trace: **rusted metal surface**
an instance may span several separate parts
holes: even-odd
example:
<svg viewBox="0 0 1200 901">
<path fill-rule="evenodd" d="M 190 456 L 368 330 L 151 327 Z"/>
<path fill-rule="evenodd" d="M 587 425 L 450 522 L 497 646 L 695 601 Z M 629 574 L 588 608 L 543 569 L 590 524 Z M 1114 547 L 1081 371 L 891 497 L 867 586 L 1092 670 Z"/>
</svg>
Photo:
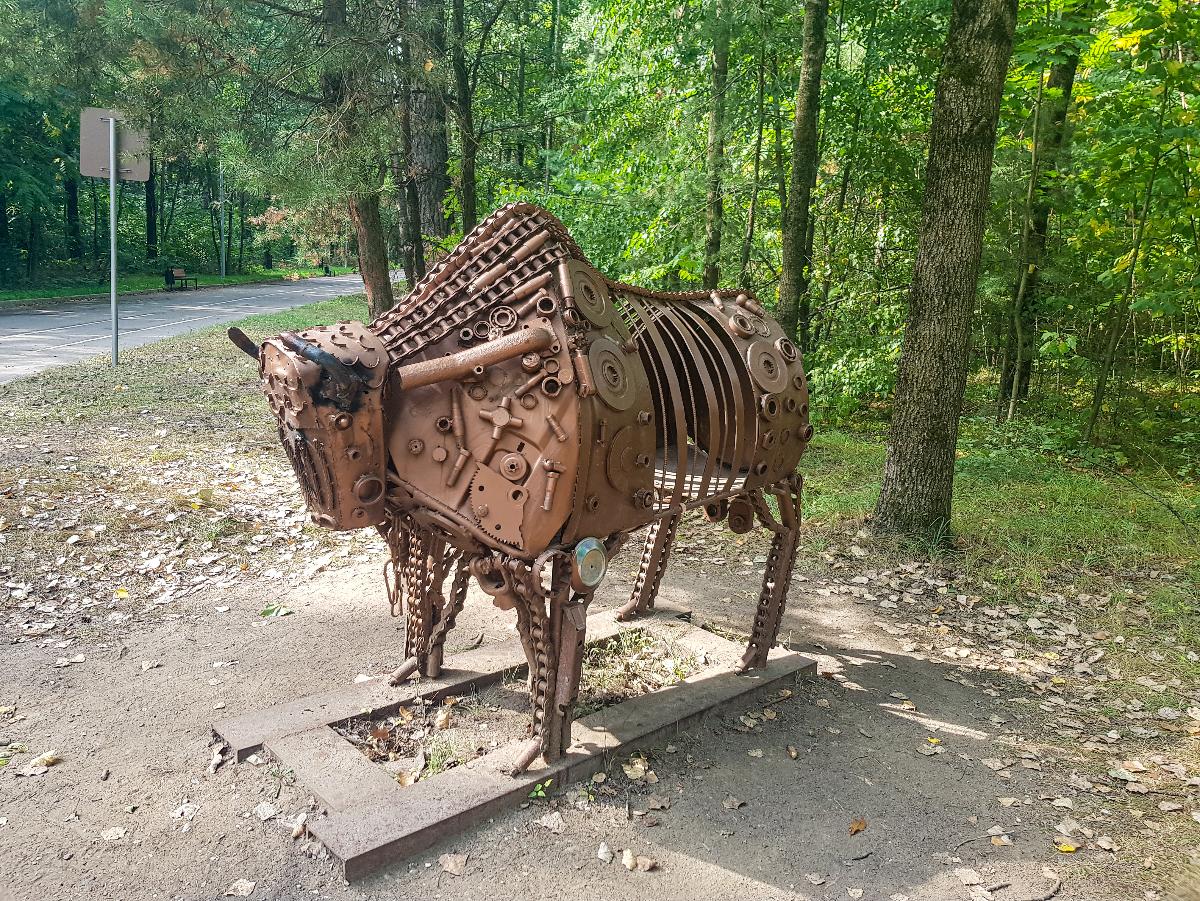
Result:
<svg viewBox="0 0 1200 901">
<path fill-rule="evenodd" d="M 588 604 L 611 558 L 631 531 L 651 525 L 633 597 L 620 613 L 627 618 L 651 611 L 681 515 L 694 507 L 741 533 L 760 523 L 775 534 L 743 668 L 761 668 L 776 640 L 796 551 L 801 485 L 795 469 L 811 437 L 806 379 L 798 350 L 756 300 L 742 292 L 662 293 L 614 282 L 594 269 L 557 219 L 534 205 L 513 203 L 488 218 L 421 280 L 401 303 L 369 325 L 346 323 L 268 338 L 258 354 L 263 384 L 314 522 L 334 530 L 376 526 L 389 543 L 388 585 L 393 614 L 406 617 L 405 658 L 392 680 L 439 673 L 445 638 L 465 600 L 468 579 L 474 577 L 500 608 L 514 610 L 529 666 L 533 716 L 531 736 L 515 767 L 525 769 L 539 754 L 553 761 L 569 746 Z M 765 499 L 776 498 L 778 519 Z"/>
</svg>

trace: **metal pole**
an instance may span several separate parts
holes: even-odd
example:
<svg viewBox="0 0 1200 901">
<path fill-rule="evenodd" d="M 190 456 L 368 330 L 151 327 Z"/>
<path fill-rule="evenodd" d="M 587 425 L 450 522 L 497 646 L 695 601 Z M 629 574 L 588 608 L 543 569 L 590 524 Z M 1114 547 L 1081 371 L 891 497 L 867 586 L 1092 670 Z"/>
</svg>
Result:
<svg viewBox="0 0 1200 901">
<path fill-rule="evenodd" d="M 224 201 L 223 168 L 223 163 L 219 163 L 218 180 L 218 213 L 220 233 L 220 248 L 219 252 L 220 268 L 220 276 L 225 279 L 226 273 L 226 247 Z"/>
<path fill-rule="evenodd" d="M 117 193 L 118 172 L 117 149 L 117 126 L 115 117 L 109 119 L 109 213 L 110 235 L 110 296 L 111 318 L 111 363 L 114 368 L 118 365 L 118 312 L 117 289 Z"/>
</svg>

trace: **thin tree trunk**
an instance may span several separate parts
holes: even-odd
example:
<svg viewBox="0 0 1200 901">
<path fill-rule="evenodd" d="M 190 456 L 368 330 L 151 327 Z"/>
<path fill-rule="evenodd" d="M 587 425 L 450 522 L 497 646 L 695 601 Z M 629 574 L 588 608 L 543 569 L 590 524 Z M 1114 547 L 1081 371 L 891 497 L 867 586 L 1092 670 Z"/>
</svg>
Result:
<svg viewBox="0 0 1200 901">
<path fill-rule="evenodd" d="M 558 73 L 560 30 L 560 0 L 550 0 L 551 12 L 548 67 L 551 83 L 557 80 Z M 544 193 L 548 196 L 550 191 L 551 173 L 551 162 L 550 158 L 554 140 L 554 124 L 553 117 L 548 117 L 545 125 L 544 140 Z"/>
<path fill-rule="evenodd" d="M 384 231 L 380 215 L 380 196 L 376 193 L 357 195 L 351 198 L 349 204 L 350 215 L 355 229 L 360 269 L 365 288 L 370 316 L 374 319 L 391 308 L 394 304 Z"/>
<path fill-rule="evenodd" d="M 82 249 L 79 213 L 79 183 L 77 178 L 69 177 L 64 180 L 65 202 L 65 235 L 68 255 L 72 260 L 82 260 Z"/>
<path fill-rule="evenodd" d="M 517 7 L 517 25 L 519 48 L 517 78 L 516 117 L 522 127 L 518 128 L 515 149 L 515 163 L 519 174 L 518 179 L 519 183 L 525 183 L 525 145 L 523 138 L 525 133 L 524 124 L 526 109 L 527 54 L 526 47 L 526 15 L 525 0 L 519 0 Z"/>
<path fill-rule="evenodd" d="M 780 207 L 781 225 L 786 224 L 787 212 L 787 180 L 788 176 L 783 148 L 783 124 L 780 100 L 782 89 L 777 56 L 772 59 L 773 75 L 772 101 L 774 128 L 774 144 L 773 151 L 777 194 Z"/>
<path fill-rule="evenodd" d="M 406 272 L 409 290 L 425 274 L 424 247 L 421 232 L 421 212 L 420 195 L 417 187 L 413 157 L 413 140 L 411 110 L 411 93 L 405 85 L 400 94 L 402 98 L 399 111 L 400 121 L 402 162 L 404 169 L 404 211 L 405 231 L 409 240 L 412 263 L 411 272 Z M 408 49 L 401 49 L 405 71 L 411 72 L 411 55 Z"/>
<path fill-rule="evenodd" d="M 738 284 L 743 289 L 749 289 L 749 263 L 755 230 L 758 200 L 764 126 L 765 62 L 764 51 L 760 48 L 759 54 L 756 89 L 756 132 L 753 156 L 752 181 L 752 192 L 748 211 L 746 228 L 741 251 Z"/>
<path fill-rule="evenodd" d="M 976 295 L 1000 103 L 1012 47 L 1017 11 L 1017 0 L 954 0 L 935 96 L 923 203 L 921 232 L 909 298 L 909 309 L 899 364 L 893 415 L 880 495 L 874 514 L 874 528 L 944 542 L 949 535 L 957 439 L 968 369 L 971 320 Z"/>
<path fill-rule="evenodd" d="M 151 154 L 149 162 L 149 176 L 145 184 L 145 222 L 146 256 L 147 261 L 152 261 L 158 259 L 158 226 L 157 208 L 158 210 L 155 160 Z"/>
<path fill-rule="evenodd" d="M 811 198 L 818 162 L 818 129 L 821 77 L 826 51 L 826 28 L 829 0 L 806 0 L 802 48 L 803 54 L 799 84 L 797 88 L 790 185 L 791 198 L 785 218 L 778 310 L 785 334 L 798 337 L 802 352 L 809 348 L 810 330 L 807 293 L 811 264 L 809 228 Z"/>
<path fill-rule="evenodd" d="M 1106 345 L 1099 372 L 1084 437 L 1085 443 L 1093 443 L 1096 436 L 1096 428 L 1103 405 L 1107 388 L 1107 384 L 1113 368 L 1117 346 L 1126 329 L 1129 311 L 1136 283 L 1136 274 L 1147 219 L 1152 202 L 1156 178 L 1164 153 L 1160 149 L 1154 159 L 1136 224 L 1128 269 L 1128 277 L 1121 299 L 1113 311 L 1108 325 Z M 1161 98 L 1157 137 L 1161 138 L 1166 109 L 1167 95 L 1164 90 Z"/>
<path fill-rule="evenodd" d="M 91 266 L 95 267 L 98 263 L 99 219 L 99 205 L 97 200 L 96 183 L 96 179 L 89 178 L 88 181 L 92 212 L 91 247 L 90 260 Z"/>
<path fill-rule="evenodd" d="M 237 273 L 242 273 L 243 269 L 246 228 L 246 218 L 245 214 L 246 208 L 246 193 L 244 189 L 239 190 L 238 213 L 239 233 L 238 240 Z"/>
<path fill-rule="evenodd" d="M 713 47 L 711 57 L 711 76 L 706 164 L 706 217 L 703 286 L 707 289 L 716 289 L 720 279 L 720 257 L 724 208 L 723 199 L 724 137 L 730 30 L 724 0 L 715 0 L 713 8 Z"/>
<path fill-rule="evenodd" d="M 1010 330 L 1006 343 L 1007 365 L 1002 373 L 999 397 L 1008 399 L 1007 419 L 1016 414 L 1016 400 L 1027 397 L 1035 345 L 1032 339 L 1035 330 L 1041 261 L 1046 246 L 1052 202 L 1044 181 L 1054 172 L 1064 138 L 1066 114 L 1069 109 L 1078 59 L 1077 50 L 1072 42 L 1065 58 L 1051 66 L 1044 93 L 1040 85 L 1034 126 L 1035 134 L 1027 192 L 1018 272 L 1014 285 Z M 1019 373 L 1014 387 L 1013 372 Z"/>
<path fill-rule="evenodd" d="M 460 190 L 460 204 L 463 218 L 462 229 L 465 234 L 478 223 L 476 169 L 479 141 L 473 125 L 472 94 L 465 53 L 465 23 L 464 0 L 452 0 L 452 61 L 455 85 L 455 108 L 461 143 Z"/>
<path fill-rule="evenodd" d="M 445 58 L 445 0 L 413 0 L 414 23 L 411 105 L 412 152 L 410 156 L 420 203 L 422 236 L 438 239 L 448 236 L 449 230 L 444 205 L 445 196 L 449 186 L 446 109 L 442 84 L 442 75 Z"/>
</svg>

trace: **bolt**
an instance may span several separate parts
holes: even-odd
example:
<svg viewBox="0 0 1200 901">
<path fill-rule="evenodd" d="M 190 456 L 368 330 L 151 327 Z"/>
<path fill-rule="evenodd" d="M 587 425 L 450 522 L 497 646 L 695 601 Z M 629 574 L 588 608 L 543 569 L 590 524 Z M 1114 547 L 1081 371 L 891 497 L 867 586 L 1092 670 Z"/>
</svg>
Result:
<svg viewBox="0 0 1200 901">
<path fill-rule="evenodd" d="M 408 444 L 408 450 L 413 455 L 420 455 L 423 451 L 425 446 L 423 440 L 418 438 L 414 438 Z"/>
</svg>

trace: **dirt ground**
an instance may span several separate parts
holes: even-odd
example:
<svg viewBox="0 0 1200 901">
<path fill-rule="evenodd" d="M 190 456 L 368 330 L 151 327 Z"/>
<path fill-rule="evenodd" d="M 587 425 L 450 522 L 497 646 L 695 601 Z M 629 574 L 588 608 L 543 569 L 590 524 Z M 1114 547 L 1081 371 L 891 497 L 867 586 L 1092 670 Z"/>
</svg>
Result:
<svg viewBox="0 0 1200 901">
<path fill-rule="evenodd" d="M 558 835 L 538 823 L 548 806 L 534 802 L 365 881 L 347 886 L 314 842 L 292 840 L 289 822 L 309 801 L 302 788 L 267 764 L 226 764 L 210 774 L 210 722 L 224 715 L 262 707 L 383 671 L 395 663 L 400 633 L 388 618 L 377 559 L 333 566 L 291 590 L 263 579 L 230 591 L 201 591 L 175 603 L 172 617 L 130 627 L 99 629 L 70 647 L 85 660 L 56 668 L 56 650 L 29 641 L 4 648 L 5 701 L 24 718 L 7 720 L 3 741 L 56 750 L 63 760 L 38 776 L 16 776 L 19 757 L 0 776 L 0 899 L 219 898 L 240 878 L 254 883 L 251 898 L 606 898 L 971 899 L 1153 899 L 1147 874 L 1170 863 L 1105 851 L 1086 835 L 1118 848 L 1130 831 L 1163 828 L 1130 816 L 1123 797 L 1084 790 L 1083 757 L 1058 752 L 1047 740 L 1070 712 L 1030 701 L 1022 680 L 919 651 L 871 603 L 855 602 L 850 579 L 799 575 L 783 633 L 819 658 L 822 676 L 799 681 L 793 698 L 771 704 L 778 715 L 747 732 L 738 710 L 712 719 L 668 748 L 648 749 L 658 785 L 631 784 L 617 766 L 596 800 L 558 799 L 566 828 Z M 714 620 L 745 627 L 756 591 L 752 547 L 743 560 L 689 561 L 686 540 L 661 596 Z M 508 638 L 510 625 L 476 594 L 451 641 L 453 646 Z M 629 814 L 652 791 L 671 800 L 655 826 Z M 618 565 L 597 603 L 618 601 L 631 582 L 626 568 Z M 628 872 L 619 861 L 625 847 L 658 862 L 651 872 Z M 469 855 L 461 878 L 444 873 L 437 860 L 445 852 Z M 263 618 L 260 611 L 272 602 L 288 605 L 294 615 Z M 267 800 L 280 814 L 263 823 L 253 810 Z M 610 864 L 596 857 L 602 841 L 618 854 Z M 722 803 L 731 795 L 745 803 L 731 810 Z"/>
<path fill-rule="evenodd" d="M 397 664 L 402 635 L 388 613 L 382 579 L 383 545 L 368 533 L 338 536 L 307 526 L 296 485 L 276 440 L 249 361 L 216 334 L 180 338 L 132 351 L 116 373 L 97 363 L 63 368 L 6 386 L 0 413 L 0 901 L 219 899 L 236 887 L 251 899 L 481 899 L 540 898 L 773 899 L 1150 901 L 1165 896 L 1200 846 L 1200 649 L 1153 610 L 1186 601 L 1180 573 L 1169 568 L 1093 570 L 1083 550 L 1076 565 L 1041 574 L 1040 590 L 994 584 L 964 555 L 930 563 L 870 542 L 853 523 L 818 521 L 807 527 L 782 636 L 819 659 L 821 675 L 800 680 L 787 700 L 758 699 L 646 754 L 657 783 L 631 782 L 617 758 L 604 785 L 522 805 L 409 861 L 348 887 L 314 841 L 292 838 L 292 823 L 311 801 L 301 785 L 267 761 L 211 767 L 212 722 L 388 671 Z M 766 546 L 692 520 L 685 522 L 661 596 L 725 630 L 744 633 L 750 622 Z M 447 650 L 511 638 L 512 622 L 475 592 Z M 635 540 L 617 560 L 595 603 L 606 607 L 624 601 L 639 554 Z M 620 862 L 625 849 L 657 862 L 650 872 L 628 871 Z M 442 871 L 444 854 L 468 855 L 461 877 Z M 282 313 L 255 333 L 292 326 Z M 557 832 L 539 822 L 556 810 L 563 819 Z M 671 803 L 648 816 L 650 795 Z M 602 842 L 616 853 L 611 863 L 597 857 Z"/>
</svg>

